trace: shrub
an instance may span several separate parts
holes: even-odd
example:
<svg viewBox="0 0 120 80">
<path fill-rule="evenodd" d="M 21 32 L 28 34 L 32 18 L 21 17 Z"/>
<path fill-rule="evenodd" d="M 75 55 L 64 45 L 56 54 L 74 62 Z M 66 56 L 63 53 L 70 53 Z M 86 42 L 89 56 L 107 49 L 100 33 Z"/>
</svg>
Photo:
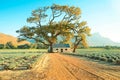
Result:
<svg viewBox="0 0 120 80">
<path fill-rule="evenodd" d="M 116 60 L 116 64 L 120 65 L 120 60 Z"/>
<path fill-rule="evenodd" d="M 3 49 L 4 48 L 4 44 L 0 44 L 0 49 Z"/>
<path fill-rule="evenodd" d="M 108 62 L 113 62 L 113 60 L 114 59 L 110 58 L 109 57 Z"/>
<path fill-rule="evenodd" d="M 11 63 L 8 67 L 9 70 L 14 70 L 17 66 L 17 65 L 12 63 L 12 65 Z"/>
<path fill-rule="evenodd" d="M 7 42 L 5 46 L 6 49 L 15 49 L 15 46 L 11 43 L 13 42 Z"/>
<path fill-rule="evenodd" d="M 111 49 L 111 46 L 105 46 L 105 49 Z"/>
<path fill-rule="evenodd" d="M 30 47 L 30 45 L 28 44 L 23 44 L 25 45 L 20 45 L 16 47 L 19 49 L 29 49 Z"/>
<path fill-rule="evenodd" d="M 105 57 L 101 57 L 100 60 L 103 61 L 107 61 L 107 58 Z"/>
<path fill-rule="evenodd" d="M 0 71 L 3 70 L 4 70 L 4 66 L 2 65 L 0 65 Z"/>
</svg>

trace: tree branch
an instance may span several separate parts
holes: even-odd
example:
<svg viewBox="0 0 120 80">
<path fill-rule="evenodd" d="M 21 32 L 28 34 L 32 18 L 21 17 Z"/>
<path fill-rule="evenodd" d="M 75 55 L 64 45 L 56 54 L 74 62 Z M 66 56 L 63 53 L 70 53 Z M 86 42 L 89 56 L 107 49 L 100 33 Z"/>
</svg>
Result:
<svg viewBox="0 0 120 80">
<path fill-rule="evenodd" d="M 67 17 L 66 18 L 67 14 L 66 13 L 61 21 L 63 22 Z"/>
<path fill-rule="evenodd" d="M 44 42 L 40 40 L 38 41 L 47 46 L 50 46 Z"/>
<path fill-rule="evenodd" d="M 62 33 L 60 32 L 59 32 L 53 37 L 56 37 Z"/>
<path fill-rule="evenodd" d="M 51 24 L 55 18 L 56 18 L 62 15 L 62 11 L 59 11 L 57 14 L 52 8 L 52 18 L 49 23 Z"/>
</svg>

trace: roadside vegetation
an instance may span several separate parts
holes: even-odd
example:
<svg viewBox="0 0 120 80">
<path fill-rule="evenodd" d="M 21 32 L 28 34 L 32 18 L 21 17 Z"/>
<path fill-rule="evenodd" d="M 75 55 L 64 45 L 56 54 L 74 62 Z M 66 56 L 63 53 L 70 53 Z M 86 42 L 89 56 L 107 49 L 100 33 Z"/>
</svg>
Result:
<svg viewBox="0 0 120 80">
<path fill-rule="evenodd" d="M 25 70 L 33 68 L 32 67 L 32 66 L 42 54 L 43 52 L 44 54 L 45 50 L 0 50 L 0 70 Z"/>
<path fill-rule="evenodd" d="M 0 44 L 0 49 L 47 49 L 48 47 L 41 45 L 43 44 L 35 43 L 28 44 L 16 45 L 18 46 L 14 45 L 13 44 L 12 42 L 8 42 L 5 44 Z"/>
<path fill-rule="evenodd" d="M 107 50 L 109 49 L 97 48 L 91 48 L 89 49 L 78 49 L 76 53 L 72 53 L 68 55 L 72 55 L 80 57 L 83 57 L 94 60 L 105 62 L 116 65 L 120 65 L 120 50 L 118 49 L 111 49 Z"/>
</svg>

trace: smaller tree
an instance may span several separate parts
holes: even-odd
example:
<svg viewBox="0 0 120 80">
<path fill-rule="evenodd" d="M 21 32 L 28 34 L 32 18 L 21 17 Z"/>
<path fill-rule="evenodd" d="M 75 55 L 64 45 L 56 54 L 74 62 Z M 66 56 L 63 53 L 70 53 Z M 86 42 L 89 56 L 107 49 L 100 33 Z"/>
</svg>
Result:
<svg viewBox="0 0 120 80">
<path fill-rule="evenodd" d="M 76 29 L 77 35 L 76 37 L 75 35 L 75 40 L 73 52 L 75 52 L 76 49 L 80 43 L 81 42 L 84 47 L 88 47 L 87 41 L 86 40 L 86 36 L 90 36 L 91 34 L 90 33 L 91 29 L 90 29 L 88 25 L 87 27 L 87 22 L 86 21 L 82 21 L 84 22 L 77 23 L 78 29 Z"/>
</svg>

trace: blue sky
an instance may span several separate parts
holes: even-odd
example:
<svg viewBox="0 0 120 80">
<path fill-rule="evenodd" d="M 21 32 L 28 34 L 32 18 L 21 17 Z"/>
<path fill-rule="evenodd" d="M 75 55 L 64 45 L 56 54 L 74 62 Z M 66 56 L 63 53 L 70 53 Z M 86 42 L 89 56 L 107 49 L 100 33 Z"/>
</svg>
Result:
<svg viewBox="0 0 120 80">
<path fill-rule="evenodd" d="M 82 20 L 87 21 L 88 23 L 88 27 L 89 25 L 91 29 L 91 33 L 98 32 L 103 36 L 109 38 L 114 41 L 119 42 L 120 42 L 120 8 L 120 4 L 119 6 L 120 0 L 0 0 L 0 32 L 16 36 L 19 35 L 14 32 L 22 27 L 22 26 L 27 25 L 26 20 L 31 14 L 31 11 L 38 8 L 42 6 L 48 6 L 53 4 L 53 3 L 62 5 L 66 5 L 80 7 L 82 11 Z"/>
</svg>

